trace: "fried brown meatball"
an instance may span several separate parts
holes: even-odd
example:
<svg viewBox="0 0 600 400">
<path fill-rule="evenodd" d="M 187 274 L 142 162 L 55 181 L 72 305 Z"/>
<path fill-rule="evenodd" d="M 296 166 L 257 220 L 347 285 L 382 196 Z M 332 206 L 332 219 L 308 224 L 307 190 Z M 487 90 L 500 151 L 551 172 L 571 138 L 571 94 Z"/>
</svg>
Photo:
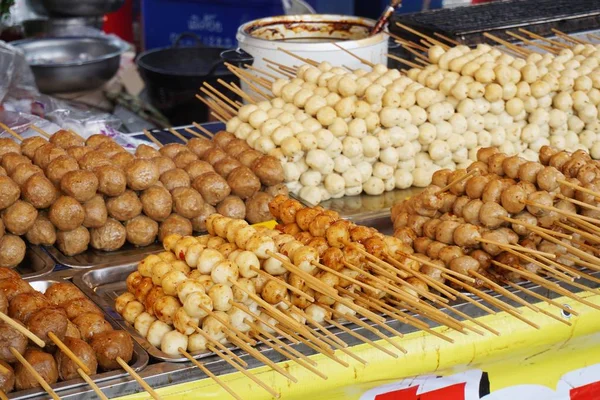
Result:
<svg viewBox="0 0 600 400">
<path fill-rule="evenodd" d="M 185 169 L 190 163 L 198 160 L 199 159 L 197 155 L 190 151 L 181 151 L 183 152 L 179 152 L 173 159 L 173 163 L 174 162 L 177 168 Z"/>
<path fill-rule="evenodd" d="M 116 360 L 119 357 L 126 362 L 131 361 L 133 354 L 133 343 L 129 334 L 120 330 L 118 331 L 112 331 L 104 332 L 94 335 L 90 343 L 91 346 L 94 350 L 99 364 L 103 369 L 108 370 L 121 368 Z"/>
<path fill-rule="evenodd" d="M 224 178 L 227 179 L 230 173 L 237 168 L 243 165 L 237 160 L 231 157 L 225 157 L 214 165 L 214 170 L 220 175 Z"/>
<path fill-rule="evenodd" d="M 66 149 L 67 154 L 71 157 L 78 161 L 80 160 L 86 155 L 94 150 L 93 148 L 85 146 L 76 146 Z"/>
<path fill-rule="evenodd" d="M 83 226 L 87 228 L 97 228 L 102 227 L 106 223 L 108 215 L 106 204 L 103 197 L 100 195 L 96 195 L 86 202 L 83 205 L 85 212 L 85 217 L 83 222 Z"/>
<path fill-rule="evenodd" d="M 135 155 L 137 158 L 144 159 L 150 159 L 161 156 L 160 152 L 152 146 L 144 144 L 141 144 L 136 148 Z"/>
<path fill-rule="evenodd" d="M 67 303 L 75 299 L 85 298 L 85 296 L 73 283 L 67 282 L 60 282 L 52 285 L 47 289 L 44 295 L 52 304 L 57 306 L 62 307 Z"/>
<path fill-rule="evenodd" d="M 143 215 L 140 215 L 131 220 L 126 223 L 127 241 L 137 246 L 146 246 L 154 242 L 158 233 L 158 229 L 159 227 L 157 222 Z"/>
<path fill-rule="evenodd" d="M 97 313 L 93 312 L 87 312 L 80 315 L 73 319 L 73 323 L 77 326 L 83 340 L 89 341 L 96 335 L 104 332 L 108 332 L 113 330 L 112 326 L 107 322 L 103 316 Z"/>
<path fill-rule="evenodd" d="M 98 179 L 93 172 L 84 170 L 77 170 L 66 173 L 61 180 L 60 186 L 62 191 L 66 194 L 73 197 L 78 201 L 82 203 L 91 199 L 95 195 L 98 188 Z"/>
<path fill-rule="evenodd" d="M 24 357 L 36 371 L 47 383 L 51 385 L 57 382 L 58 378 L 58 371 L 56 362 L 53 356 L 50 354 L 34 348 L 30 348 L 25 351 Z M 17 390 L 23 390 L 36 388 L 41 386 L 30 372 L 20 363 L 15 367 L 15 386 Z"/>
<path fill-rule="evenodd" d="M 26 234 L 26 237 L 30 244 L 39 245 L 50 246 L 54 244 L 56 240 L 56 230 L 54 226 L 48 217 L 46 212 L 39 212 L 37 217 L 33 225 Z"/>
<path fill-rule="evenodd" d="M 21 154 L 21 146 L 13 140 L 9 138 L 0 138 L 0 156 L 4 156 L 5 154 L 14 153 Z"/>
<path fill-rule="evenodd" d="M 235 139 L 231 141 L 230 141 L 224 149 L 228 154 L 228 155 L 237 159 L 241 153 L 251 148 L 249 146 L 244 140 L 240 139 Z"/>
<path fill-rule="evenodd" d="M 215 134 L 213 138 L 213 142 L 218 146 L 224 149 L 225 149 L 230 142 L 235 139 L 236 139 L 235 135 L 226 131 L 220 131 Z"/>
<path fill-rule="evenodd" d="M 16 235 L 24 235 L 33 225 L 38 214 L 38 211 L 30 204 L 24 201 L 18 200 L 13 204 L 2 212 L 2 217 L 6 230 Z"/>
<path fill-rule="evenodd" d="M 125 192 L 127 185 L 127 179 L 124 171 L 118 167 L 110 165 L 112 166 L 102 166 L 94 170 L 95 175 L 98 181 L 98 192 L 108 196 L 120 196 Z"/>
<path fill-rule="evenodd" d="M 91 375 L 97 374 L 97 361 L 94 351 L 89 344 L 82 340 L 70 337 L 66 337 L 64 343 L 72 352 L 89 370 Z M 78 370 L 81 367 L 76 363 L 67 355 L 61 351 L 58 351 L 56 355 L 56 360 L 60 378 L 64 380 L 76 379 L 80 377 Z"/>
<path fill-rule="evenodd" d="M 21 280 L 19 273 L 15 271 L 12 269 L 4 267 L 0 267 L 0 282 L 6 280 Z"/>
<path fill-rule="evenodd" d="M 284 184 L 282 183 L 277 185 L 271 186 L 269 186 L 263 191 L 273 197 L 280 195 L 289 196 L 289 192 L 288 187 Z"/>
<path fill-rule="evenodd" d="M 58 192 L 52 182 L 47 178 L 40 174 L 35 174 L 28 179 L 22 187 L 21 193 L 24 200 L 28 202 L 34 207 L 38 209 L 44 209 L 49 207 L 55 201 L 58 196 Z"/>
<path fill-rule="evenodd" d="M 106 204 L 109 216 L 118 220 L 119 221 L 126 221 L 139 215 L 142 211 L 142 203 L 135 192 L 131 190 L 127 190 L 121 195 L 107 199 Z"/>
<path fill-rule="evenodd" d="M 10 176 L 13 181 L 20 187 L 32 176 L 37 174 L 38 175 L 45 175 L 42 169 L 36 165 L 22 165 L 19 169 L 15 170 L 14 173 Z"/>
<path fill-rule="evenodd" d="M 0 291 L 0 312 L 5 313 L 3 314 L 8 314 L 9 301 L 4 292 L 5 291 Z"/>
<path fill-rule="evenodd" d="M 258 178 L 249 168 L 243 166 L 236 169 L 230 173 L 227 179 L 227 183 L 231 188 L 232 193 L 244 200 L 250 197 L 260 190 L 261 184 Z"/>
<path fill-rule="evenodd" d="M 19 277 L 14 279 L 7 279 L 0 281 L 0 291 L 3 291 L 5 295 L 9 302 L 16 296 L 22 293 L 30 293 L 35 291 L 31 285 L 27 282 L 23 280 Z"/>
<path fill-rule="evenodd" d="M 227 157 L 227 153 L 223 150 L 217 147 L 214 147 L 205 152 L 202 158 L 202 160 L 203 160 L 214 166 L 217 163 L 223 159 Z"/>
<path fill-rule="evenodd" d="M 101 166 L 112 165 L 111 160 L 103 153 L 95 150 L 86 154 L 85 156 L 78 160 L 81 169 L 83 170 L 92 171 Z"/>
<path fill-rule="evenodd" d="M 182 187 L 190 187 L 191 182 L 188 174 L 184 169 L 176 168 L 163 173 L 160 177 L 160 180 L 166 189 L 170 191 L 177 188 Z"/>
<path fill-rule="evenodd" d="M 106 142 L 110 142 L 114 141 L 108 136 L 101 134 L 94 134 L 87 138 L 86 142 L 85 140 L 85 145 L 94 148 L 96 148 L 102 144 Z"/>
<path fill-rule="evenodd" d="M 178 234 L 182 236 L 189 236 L 193 233 L 193 229 L 190 220 L 181 216 L 177 214 L 173 213 L 166 219 L 160 224 L 159 233 L 159 241 L 163 241 L 165 237 L 171 234 Z"/>
<path fill-rule="evenodd" d="M 21 143 L 21 152 L 30 159 L 33 159 L 36 150 L 40 147 L 48 143 L 47 140 L 39 136 L 35 136 L 24 139 Z"/>
<path fill-rule="evenodd" d="M 86 297 L 79 297 L 62 304 L 61 308 L 62 307 L 67 316 L 69 320 L 73 320 L 78 316 L 85 313 L 94 313 L 103 316 L 102 310 Z"/>
<path fill-rule="evenodd" d="M 200 213 L 201 208 L 204 203 L 202 196 L 195 189 L 187 187 L 181 187 L 173 190 L 171 193 L 173 201 L 173 211 L 185 218 L 196 218 Z"/>
<path fill-rule="evenodd" d="M 159 176 L 166 172 L 176 168 L 176 166 L 172 159 L 171 159 L 167 157 L 162 156 L 154 158 L 151 161 L 156 165 L 159 171 Z"/>
<path fill-rule="evenodd" d="M 113 251 L 122 247 L 127 239 L 127 232 L 124 226 L 118 221 L 112 218 L 108 218 L 105 225 L 99 228 L 90 229 L 90 243 L 93 248 L 105 251 Z"/>
<path fill-rule="evenodd" d="M 61 231 L 69 231 L 74 229 L 81 225 L 85 218 L 85 211 L 82 205 L 75 199 L 69 196 L 60 196 L 50 208 L 48 216 L 54 225 Z"/>
<path fill-rule="evenodd" d="M 36 291 L 28 293 L 22 293 L 16 296 L 12 299 L 8 310 L 8 314 L 10 317 L 23 323 L 27 323 L 30 316 L 42 309 L 51 305 L 50 301 L 41 293 Z"/>
<path fill-rule="evenodd" d="M 67 330 L 65 334 L 65 337 L 70 337 L 72 338 L 81 339 L 81 334 L 79 330 L 75 324 L 70 321 L 68 323 Z"/>
<path fill-rule="evenodd" d="M 15 382 L 15 376 L 13 368 L 5 361 L 0 360 L 0 364 L 3 368 L 9 372 L 5 372 L 7 373 L 0 372 L 0 390 L 6 394 L 11 392 L 14 388 Z"/>
<path fill-rule="evenodd" d="M 206 202 L 202 207 L 199 215 L 191 220 L 194 231 L 199 232 L 206 232 L 206 219 L 212 214 L 216 213 L 216 208 Z"/>
<path fill-rule="evenodd" d="M 127 179 L 127 184 L 130 189 L 135 190 L 144 190 L 155 184 L 159 178 L 159 168 L 150 160 L 138 159 L 129 165 L 125 171 Z"/>
<path fill-rule="evenodd" d="M 24 353 L 27 347 L 28 341 L 27 337 L 9 325 L 4 322 L 0 322 L 0 343 L 4 344 L 0 348 L 0 361 L 11 363 L 17 361 L 11 352 L 10 347 L 15 348 L 20 354 Z"/>
<path fill-rule="evenodd" d="M 79 170 L 79 164 L 76 159 L 70 156 L 65 155 L 57 158 L 50 163 L 46 169 L 46 175 L 49 180 L 55 185 L 59 185 L 61 180 L 65 174 L 69 172 Z"/>
<path fill-rule="evenodd" d="M 73 256 L 85 252 L 89 246 L 90 236 L 88 229 L 82 226 L 81 226 L 71 231 L 61 231 L 57 232 L 57 238 L 56 243 L 60 251 L 67 256 Z"/>
<path fill-rule="evenodd" d="M 97 151 L 104 153 L 107 157 L 112 159 L 112 157 L 118 154 L 122 153 L 126 153 L 126 151 L 122 146 L 117 143 L 113 141 L 108 141 L 101 144 L 97 147 Z"/>
<path fill-rule="evenodd" d="M 263 156 L 262 153 L 252 149 L 248 149 L 240 154 L 237 159 L 245 166 L 249 168 L 251 168 L 254 163 Z"/>
<path fill-rule="evenodd" d="M 203 175 L 195 179 L 192 186 L 200 193 L 205 201 L 213 206 L 217 204 L 231 193 L 231 189 L 226 180 L 216 173 L 214 171 Z"/>
<path fill-rule="evenodd" d="M 5 209 L 12 205 L 19 199 L 20 195 L 20 188 L 13 180 L 6 176 L 0 176 L 0 209 Z"/>
<path fill-rule="evenodd" d="M 279 184 L 284 181 L 284 173 L 282 165 L 280 161 L 274 157 L 270 156 L 263 156 L 256 161 L 252 166 L 252 170 L 256 175 L 260 179 L 261 183 L 267 186 L 271 186 Z"/>
<path fill-rule="evenodd" d="M 188 150 L 186 146 L 182 144 L 178 143 L 170 143 L 166 145 L 165 145 L 159 150 L 160 154 L 167 157 L 172 159 L 176 157 L 175 156 L 181 152 L 186 151 Z"/>
<path fill-rule="evenodd" d="M 52 161 L 58 157 L 67 155 L 66 151 L 63 149 L 54 145 L 47 143 L 36 150 L 33 160 L 34 164 L 45 170 Z"/>
<path fill-rule="evenodd" d="M 27 328 L 39 338 L 45 342 L 46 346 L 54 346 L 54 342 L 50 338 L 48 334 L 52 333 L 57 336 L 60 340 L 63 340 L 65 336 L 68 323 L 68 319 L 65 311 L 62 309 L 55 306 L 51 306 L 41 309 L 30 315 L 27 322 Z"/>
<path fill-rule="evenodd" d="M 206 162 L 201 160 L 197 160 L 189 164 L 185 169 L 191 181 L 204 174 L 210 172 L 214 172 L 213 168 L 210 164 Z"/>
<path fill-rule="evenodd" d="M 122 151 L 116 154 L 115 154 L 110 158 L 113 165 L 115 167 L 123 171 L 135 160 L 135 157 L 130 153 L 126 151 Z"/>
<path fill-rule="evenodd" d="M 258 192 L 246 200 L 246 214 L 245 218 L 249 223 L 253 224 L 262 222 L 274 219 L 269 209 L 269 203 L 273 198 L 272 196 L 264 192 Z"/>
<path fill-rule="evenodd" d="M 217 205 L 216 210 L 218 213 L 231 218 L 244 219 L 246 214 L 246 207 L 243 201 L 237 196 L 231 195 L 227 197 Z"/>
<path fill-rule="evenodd" d="M 26 245 L 24 241 L 18 236 L 6 234 L 0 238 L 0 267 L 6 267 L 13 268 L 19 265 L 23 260 L 25 256 L 26 250 Z"/>
<path fill-rule="evenodd" d="M 187 144 L 187 148 L 194 153 L 199 157 L 202 158 L 206 152 L 214 147 L 215 145 L 211 140 L 204 138 L 191 138 Z"/>
<path fill-rule="evenodd" d="M 25 156 L 20 154 L 14 153 L 5 154 L 2 158 L 1 165 L 5 170 L 7 175 L 11 175 L 20 165 L 25 164 L 32 164 L 31 160 Z"/>
<path fill-rule="evenodd" d="M 171 214 L 173 206 L 172 197 L 168 190 L 163 187 L 158 186 L 154 186 L 145 190 L 140 196 L 140 200 L 142 204 L 143 211 L 147 216 L 156 221 L 163 221 Z"/>
<path fill-rule="evenodd" d="M 75 146 L 82 146 L 86 144 L 86 141 L 82 137 L 78 135 L 73 132 L 61 129 L 56 132 L 49 138 L 49 142 L 55 145 L 64 149 Z"/>
</svg>

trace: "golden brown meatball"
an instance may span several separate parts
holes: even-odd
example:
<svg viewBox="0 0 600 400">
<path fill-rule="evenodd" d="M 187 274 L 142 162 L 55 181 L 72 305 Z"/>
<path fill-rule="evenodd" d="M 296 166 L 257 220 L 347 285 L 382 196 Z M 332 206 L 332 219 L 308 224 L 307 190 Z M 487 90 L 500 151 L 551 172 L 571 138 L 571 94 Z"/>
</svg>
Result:
<svg viewBox="0 0 600 400">
<path fill-rule="evenodd" d="M 263 156 L 262 153 L 259 152 L 253 149 L 248 149 L 240 154 L 237 159 L 245 166 L 249 168 L 251 168 L 254 163 Z"/>
<path fill-rule="evenodd" d="M 55 145 L 64 149 L 75 146 L 81 146 L 85 145 L 86 141 L 82 137 L 78 135 L 73 132 L 61 129 L 53 134 L 52 135 L 49 140 L 49 142 Z"/>
<path fill-rule="evenodd" d="M 190 163 L 185 169 L 191 181 L 204 174 L 208 172 L 215 172 L 212 166 L 206 162 L 201 160 L 197 160 Z"/>
<path fill-rule="evenodd" d="M 24 235 L 33 225 L 37 217 L 38 211 L 30 204 L 24 201 L 19 200 L 3 211 L 2 217 L 6 230 L 16 235 Z"/>
<path fill-rule="evenodd" d="M 45 170 L 52 161 L 58 157 L 63 156 L 67 154 L 65 150 L 49 143 L 48 143 L 43 146 L 39 147 L 36 151 L 33 160 L 34 164 Z"/>
<path fill-rule="evenodd" d="M 90 240 L 90 235 L 88 229 L 82 226 L 81 226 L 71 231 L 58 231 L 56 243 L 60 251 L 67 256 L 73 256 L 84 252 L 87 250 Z"/>
<path fill-rule="evenodd" d="M 159 172 L 159 176 L 166 172 L 176 168 L 176 166 L 172 159 L 162 156 L 161 156 L 154 158 L 150 160 L 157 166 Z"/>
<path fill-rule="evenodd" d="M 112 159 L 112 157 L 118 154 L 122 153 L 126 153 L 126 150 L 121 146 L 117 143 L 113 141 L 108 141 L 101 144 L 97 147 L 97 151 L 104 153 L 107 157 Z"/>
<path fill-rule="evenodd" d="M 82 205 L 75 199 L 69 196 L 61 196 L 51 206 L 48 215 L 53 224 L 61 231 L 70 231 L 80 226 L 83 222 L 85 218 L 85 211 Z"/>
<path fill-rule="evenodd" d="M 112 326 L 105 319 L 103 315 L 93 312 L 88 312 L 80 315 L 75 318 L 73 322 L 77 327 L 80 332 L 82 339 L 88 341 L 92 339 L 96 335 L 104 332 L 108 332 L 113 330 Z"/>
<path fill-rule="evenodd" d="M 50 354 L 34 348 L 30 348 L 25 351 L 24 357 L 42 377 L 47 383 L 52 384 L 56 383 L 58 379 L 58 372 L 57 365 L 53 356 Z M 23 365 L 20 362 L 15 369 L 15 386 L 17 390 L 25 390 L 40 387 L 40 385 L 37 381 Z"/>
<path fill-rule="evenodd" d="M 263 156 L 256 161 L 252 165 L 252 170 L 256 176 L 260 179 L 261 183 L 267 186 L 271 186 L 279 184 L 284 181 L 284 173 L 283 168 L 280 161 L 274 157 L 270 156 Z"/>
<path fill-rule="evenodd" d="M 85 140 L 85 145 L 92 148 L 96 148 L 102 144 L 103 143 L 108 142 L 113 140 L 108 136 L 101 134 L 94 134 L 87 138 L 86 142 Z"/>
<path fill-rule="evenodd" d="M 203 156 L 202 159 L 210 164 L 214 166 L 217 163 L 223 159 L 227 157 L 227 153 L 223 150 L 217 147 L 214 147 L 206 152 Z"/>
<path fill-rule="evenodd" d="M 173 211 L 185 218 L 195 218 L 200 214 L 202 205 L 205 203 L 202 197 L 195 189 L 187 187 L 180 187 L 173 190 L 171 193 L 173 201 Z"/>
<path fill-rule="evenodd" d="M 127 232 L 124 226 L 118 221 L 112 218 L 108 218 L 105 225 L 99 228 L 90 229 L 90 245 L 96 249 L 106 251 L 113 251 L 122 247 L 127 239 Z"/>
<path fill-rule="evenodd" d="M 153 147 L 145 144 L 141 144 L 136 148 L 135 155 L 137 158 L 146 159 L 150 159 L 161 156 L 160 152 Z"/>
<path fill-rule="evenodd" d="M 232 157 L 237 158 L 245 151 L 251 148 L 249 146 L 244 140 L 239 139 L 235 139 L 231 141 L 230 141 L 224 149 L 228 154 L 228 155 Z"/>
<path fill-rule="evenodd" d="M 20 165 L 25 164 L 31 164 L 31 160 L 25 156 L 20 154 L 14 153 L 8 153 L 3 156 L 1 161 L 1 165 L 5 170 L 7 175 L 11 175 Z"/>
<path fill-rule="evenodd" d="M 18 361 L 16 359 L 10 351 L 10 347 L 15 348 L 21 355 L 25 352 L 28 342 L 27 337 L 22 334 L 17 330 L 4 322 L 0 322 L 0 342 L 7 345 L 0 346 L 0 361 L 11 363 Z"/>
<path fill-rule="evenodd" d="M 13 140 L 8 138 L 0 138 L 0 156 L 4 156 L 5 154 L 14 153 L 21 154 L 21 146 Z"/>
<path fill-rule="evenodd" d="M 205 201 L 213 206 L 217 204 L 231 193 L 231 188 L 221 176 L 214 172 L 210 172 L 200 176 L 193 181 L 193 186 L 202 196 Z"/>
<path fill-rule="evenodd" d="M 85 212 L 85 218 L 83 222 L 83 226 L 87 228 L 98 228 L 102 226 L 106 223 L 108 215 L 106 204 L 103 197 L 100 195 L 96 195 L 86 202 L 83 205 Z"/>
<path fill-rule="evenodd" d="M 90 343 L 91 347 L 93 348 L 100 366 L 106 370 L 118 369 L 120 366 L 116 360 L 118 356 L 126 362 L 128 362 L 132 359 L 133 351 L 133 343 L 130 335 L 124 331 L 109 331 L 94 335 Z"/>
<path fill-rule="evenodd" d="M 217 205 L 216 209 L 218 213 L 230 218 L 244 219 L 246 214 L 246 207 L 243 201 L 237 196 L 232 195 L 227 197 Z"/>
<path fill-rule="evenodd" d="M 120 196 L 125 192 L 127 184 L 127 179 L 125 174 L 122 170 L 115 166 L 110 165 L 108 166 L 102 166 L 95 169 L 94 172 L 98 182 L 97 191 L 108 196 Z"/>
<path fill-rule="evenodd" d="M 98 179 L 93 172 L 84 170 L 77 170 L 66 173 L 61 180 L 61 188 L 64 193 L 74 198 L 81 203 L 89 200 L 95 195 L 98 188 Z"/>
<path fill-rule="evenodd" d="M 78 161 L 84 157 L 86 155 L 94 150 L 93 148 L 85 146 L 76 146 L 66 149 L 67 154 L 71 157 Z"/>
<path fill-rule="evenodd" d="M 101 166 L 112 165 L 111 161 L 104 153 L 97 151 L 93 151 L 86 154 L 85 156 L 78 160 L 81 169 L 83 170 L 92 171 Z"/>
<path fill-rule="evenodd" d="M 191 182 L 188 174 L 184 169 L 176 168 L 163 173 L 160 177 L 160 180 L 166 189 L 170 191 L 177 188 L 184 187 L 190 187 Z"/>
<path fill-rule="evenodd" d="M 46 212 L 39 212 L 37 217 L 32 227 L 28 231 L 26 235 L 27 240 L 32 244 L 37 245 L 51 246 L 55 243 L 56 239 L 56 230 L 54 226 L 48 217 Z"/>
<path fill-rule="evenodd" d="M 48 143 L 47 140 L 39 136 L 34 136 L 24 139 L 21 143 L 21 149 L 22 153 L 30 159 L 33 159 L 36 150 L 40 147 Z"/>
<path fill-rule="evenodd" d="M 143 215 L 140 215 L 127 222 L 126 225 L 127 241 L 137 246 L 147 246 L 155 241 L 158 233 L 158 223 L 155 221 Z"/>
<path fill-rule="evenodd" d="M 45 342 L 46 346 L 52 346 L 54 349 L 54 342 L 49 338 L 49 333 L 53 333 L 61 340 L 63 340 L 65 335 L 68 323 L 68 318 L 64 309 L 54 306 L 49 306 L 34 313 L 28 318 L 27 325 L 28 330 L 29 330 Z"/>
<path fill-rule="evenodd" d="M 273 198 L 272 196 L 264 192 L 258 192 L 246 200 L 246 214 L 245 218 L 249 223 L 253 224 L 262 222 L 267 221 L 273 219 L 269 209 L 269 203 Z"/>
<path fill-rule="evenodd" d="M 235 135 L 226 131 L 220 131 L 215 134 L 213 138 L 213 142 L 218 146 L 224 149 L 225 149 L 230 142 L 235 139 L 236 139 Z"/>
<path fill-rule="evenodd" d="M 44 173 L 42 169 L 36 165 L 22 165 L 19 169 L 15 170 L 12 175 L 10 175 L 11 179 L 20 187 L 32 176 L 36 174 L 44 176 Z"/>
<path fill-rule="evenodd" d="M 72 157 L 66 155 L 57 158 L 50 163 L 46 169 L 46 174 L 49 180 L 55 185 L 59 185 L 61 180 L 66 173 L 77 170 L 79 169 L 79 165 L 76 159 Z"/>
<path fill-rule="evenodd" d="M 66 337 L 64 343 L 71 351 L 89 370 L 91 375 L 96 374 L 97 370 L 97 360 L 93 350 L 89 344 L 82 340 L 70 337 Z M 78 370 L 81 367 L 76 363 L 67 355 L 59 350 L 56 355 L 56 359 L 60 378 L 64 380 L 76 379 L 80 377 Z"/>
<path fill-rule="evenodd" d="M 170 143 L 166 145 L 165 145 L 159 150 L 160 154 L 166 157 L 173 159 L 179 153 L 184 151 L 188 151 L 187 147 L 185 145 L 178 143 Z"/>
<path fill-rule="evenodd" d="M 230 173 L 227 179 L 227 183 L 231 188 L 232 193 L 244 200 L 250 197 L 260 190 L 261 186 L 259 179 L 249 168 L 243 166 L 236 169 Z"/>
<path fill-rule="evenodd" d="M 109 216 L 118 220 L 119 221 L 125 221 L 133 218 L 139 215 L 142 211 L 142 204 L 136 193 L 131 190 L 127 190 L 121 195 L 107 199 L 106 204 Z"/>
<path fill-rule="evenodd" d="M 230 173 L 237 168 L 243 165 L 237 160 L 231 157 L 225 157 L 214 165 L 214 170 L 220 175 L 224 178 L 227 179 Z"/>
<path fill-rule="evenodd" d="M 67 303 L 75 299 L 85 298 L 85 296 L 73 283 L 67 282 L 60 282 L 51 285 L 44 294 L 52 304 L 57 306 L 62 307 Z"/>
<path fill-rule="evenodd" d="M 6 176 L 0 176 L 0 210 L 5 209 L 12 205 L 19 199 L 20 195 L 20 188 L 13 180 Z"/>
<path fill-rule="evenodd" d="M 196 218 L 191 219 L 193 230 L 197 232 L 206 232 L 206 219 L 212 214 L 216 213 L 216 208 L 206 202 L 202 207 L 201 212 Z"/>
<path fill-rule="evenodd" d="M 122 151 L 116 154 L 115 154 L 110 158 L 113 165 L 115 167 L 123 171 L 136 159 L 133 155 L 126 151 Z"/>
<path fill-rule="evenodd" d="M 38 209 L 44 209 L 49 207 L 55 201 L 58 196 L 58 192 L 50 180 L 40 174 L 35 174 L 28 179 L 22 187 L 22 198 Z"/>
<path fill-rule="evenodd" d="M 25 242 L 18 236 L 12 235 L 5 235 L 0 238 L 0 267 L 4 267 L 13 268 L 19 265 L 23 260 L 25 256 L 26 248 Z"/>
<path fill-rule="evenodd" d="M 214 147 L 215 145 L 211 140 L 204 138 L 191 138 L 187 144 L 187 148 L 194 153 L 199 157 L 203 157 L 206 152 Z"/>
<path fill-rule="evenodd" d="M 30 293 L 22 293 L 16 296 L 11 300 L 9 309 L 8 310 L 8 315 L 12 318 L 26 324 L 30 316 L 42 309 L 51 305 L 50 301 L 41 293 L 35 291 Z"/>
<path fill-rule="evenodd" d="M 182 236 L 189 236 L 193 233 L 193 229 L 190 220 L 179 215 L 174 213 L 172 214 L 160 224 L 159 233 L 159 241 L 163 241 L 165 237 L 171 234 L 178 234 Z"/>
<path fill-rule="evenodd" d="M 199 160 L 198 156 L 190 151 L 183 151 L 179 153 L 172 159 L 175 164 L 177 168 L 185 169 L 190 163 Z"/>
<path fill-rule="evenodd" d="M 171 213 L 173 206 L 172 197 L 168 190 L 163 187 L 158 186 L 154 186 L 144 190 L 140 196 L 140 200 L 142 204 L 143 211 L 147 216 L 156 221 L 164 221 Z"/>
<path fill-rule="evenodd" d="M 127 179 L 127 184 L 130 189 L 135 190 L 144 190 L 155 184 L 159 178 L 159 169 L 151 160 L 138 159 L 128 166 L 125 171 Z"/>
</svg>

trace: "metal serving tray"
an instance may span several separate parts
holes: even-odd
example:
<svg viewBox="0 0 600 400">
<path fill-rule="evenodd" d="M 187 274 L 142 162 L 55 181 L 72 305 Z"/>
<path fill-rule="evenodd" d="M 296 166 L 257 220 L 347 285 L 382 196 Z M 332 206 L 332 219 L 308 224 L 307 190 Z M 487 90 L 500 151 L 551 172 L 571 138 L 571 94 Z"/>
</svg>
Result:
<svg viewBox="0 0 600 400">
<path fill-rule="evenodd" d="M 148 246 L 142 247 L 137 247 L 127 243 L 121 248 L 115 251 L 107 252 L 90 248 L 86 252 L 73 256 L 65 256 L 56 246 L 51 246 L 46 248 L 48 252 L 57 263 L 75 269 L 88 269 L 94 267 L 108 267 L 141 261 L 147 255 L 160 252 L 164 249 L 161 244 L 157 242 Z"/>
<path fill-rule="evenodd" d="M 72 380 L 58 382 L 51 386 L 61 398 L 65 398 L 71 395 L 79 397 L 88 392 L 93 393 L 92 389 L 81 379 L 74 379 Z M 104 387 L 109 387 L 112 380 L 130 377 L 126 371 L 120 369 L 111 371 L 98 373 L 91 376 L 101 389 Z M 149 355 L 134 341 L 133 357 L 129 365 L 136 371 L 140 371 L 149 363 Z M 40 278 L 28 281 L 33 288 L 43 293 L 53 284 L 66 281 L 57 276 L 51 275 L 44 278 Z M 19 399 L 48 398 L 46 392 L 40 388 L 12 392 L 8 395 L 9 399 Z M 116 329 L 121 329 L 110 316 L 105 315 L 107 321 Z"/>
<path fill-rule="evenodd" d="M 27 244 L 24 260 L 14 269 L 20 274 L 22 278 L 27 280 L 41 277 L 50 273 L 53 271 L 56 264 L 52 258 L 46 252 L 43 247 L 35 245 Z"/>
</svg>

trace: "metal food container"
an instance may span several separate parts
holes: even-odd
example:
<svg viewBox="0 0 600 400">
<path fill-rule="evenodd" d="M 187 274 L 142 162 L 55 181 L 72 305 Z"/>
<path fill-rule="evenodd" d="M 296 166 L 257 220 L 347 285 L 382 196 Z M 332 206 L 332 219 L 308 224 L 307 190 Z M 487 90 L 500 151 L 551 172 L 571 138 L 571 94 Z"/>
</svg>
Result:
<svg viewBox="0 0 600 400">
<path fill-rule="evenodd" d="M 14 269 L 21 275 L 21 277 L 26 280 L 35 279 L 51 273 L 54 269 L 56 264 L 44 249 L 43 247 L 35 245 L 27 244 L 24 260 Z"/>
<path fill-rule="evenodd" d="M 73 256 L 68 256 L 64 254 L 55 246 L 46 247 L 48 252 L 57 263 L 76 269 L 87 269 L 95 267 L 104 268 L 133 263 L 138 262 L 148 255 L 163 251 L 162 245 L 158 242 L 144 247 L 137 247 L 127 243 L 118 250 L 107 252 L 90 248 L 83 253 Z"/>
<path fill-rule="evenodd" d="M 74 380 L 61 381 L 51 386 L 58 396 L 64 399 L 70 398 L 77 399 L 96 397 L 92 389 L 81 379 L 72 379 Z M 125 371 L 121 369 L 111 371 L 98 373 L 90 377 L 101 389 L 110 387 L 114 383 L 130 375 Z M 136 371 L 142 370 L 149 363 L 149 356 L 134 340 L 133 357 L 129 365 Z M 36 398 L 40 399 L 49 397 L 41 387 L 32 389 L 12 392 L 7 396 L 11 399 L 19 400 Z M 36 290 L 43 293 L 52 285 L 56 283 L 64 282 L 65 280 L 53 274 L 44 278 L 40 278 L 29 281 L 30 285 Z M 105 312 L 105 319 L 116 329 L 120 329 L 119 325 Z"/>
</svg>

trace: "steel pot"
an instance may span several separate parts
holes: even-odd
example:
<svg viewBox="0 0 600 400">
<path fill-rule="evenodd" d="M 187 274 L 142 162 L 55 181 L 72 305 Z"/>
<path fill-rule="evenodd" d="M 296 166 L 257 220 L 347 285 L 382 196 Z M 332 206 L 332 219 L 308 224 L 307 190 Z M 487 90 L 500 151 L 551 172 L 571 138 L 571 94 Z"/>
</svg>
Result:
<svg viewBox="0 0 600 400">
<path fill-rule="evenodd" d="M 50 37 L 73 36 L 74 32 L 81 28 L 92 27 L 90 28 L 102 29 L 103 23 L 103 17 L 75 17 L 73 18 L 60 18 L 38 19 L 25 20 L 22 23 L 24 29 L 25 37 Z"/>
<path fill-rule="evenodd" d="M 50 14 L 54 15 L 73 16 L 101 16 L 116 11 L 124 4 L 125 0 L 29 0 L 34 9 L 44 8 Z M 41 1 L 41 8 L 39 4 Z"/>
</svg>

